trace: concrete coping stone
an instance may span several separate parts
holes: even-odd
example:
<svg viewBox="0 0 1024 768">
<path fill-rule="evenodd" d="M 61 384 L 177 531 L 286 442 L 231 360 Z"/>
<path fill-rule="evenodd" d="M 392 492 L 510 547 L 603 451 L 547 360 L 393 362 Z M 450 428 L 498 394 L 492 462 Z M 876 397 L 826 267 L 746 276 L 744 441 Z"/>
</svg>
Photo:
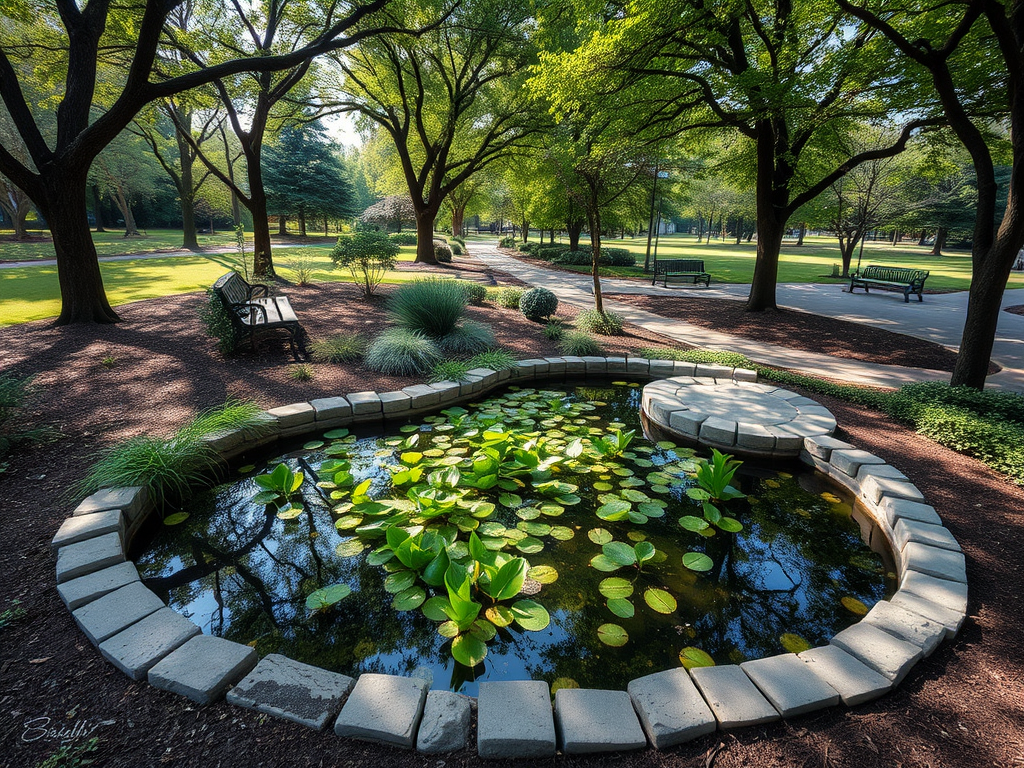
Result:
<svg viewBox="0 0 1024 768">
<path fill-rule="evenodd" d="M 915 541 L 910 541 L 902 547 L 900 564 L 902 571 L 912 570 L 937 578 L 966 583 L 966 560 L 962 552 L 933 546 Z"/>
<path fill-rule="evenodd" d="M 697 667 L 690 670 L 690 674 L 715 716 L 720 728 L 727 730 L 772 722 L 780 718 L 779 712 L 773 707 L 737 664 L 709 667 Z"/>
<path fill-rule="evenodd" d="M 102 655 L 132 679 L 137 681 L 145 679 L 149 670 L 161 659 L 201 632 L 198 626 L 171 608 L 162 607 L 101 643 L 98 648 Z"/>
<path fill-rule="evenodd" d="M 94 493 L 82 501 L 72 513 L 76 516 L 114 509 L 119 509 L 124 512 L 129 522 L 133 522 L 147 506 L 149 499 L 148 488 L 141 486 L 119 487 L 102 489 Z"/>
<path fill-rule="evenodd" d="M 953 637 L 959 630 L 965 618 L 965 614 L 912 593 L 900 590 L 888 601 L 898 607 L 918 615 L 927 620 L 943 626 L 946 637 Z"/>
<path fill-rule="evenodd" d="M 392 391 L 379 394 L 382 410 L 384 414 L 390 414 L 410 410 L 412 399 L 407 393 L 400 391 Z"/>
<path fill-rule="evenodd" d="M 808 668 L 829 686 L 837 691 L 843 704 L 847 706 L 854 706 L 884 695 L 892 688 L 893 682 L 880 674 L 841 648 L 833 645 L 829 645 L 808 650 L 797 655 L 808 667 Z"/>
<path fill-rule="evenodd" d="M 629 694 L 624 691 L 562 688 L 555 693 L 554 711 L 561 751 L 566 754 L 579 754 L 640 749 L 647 745 L 647 739 L 634 711 Z"/>
<path fill-rule="evenodd" d="M 761 691 L 783 717 L 790 717 L 833 706 L 840 701 L 839 693 L 816 674 L 795 654 L 790 653 L 743 662 L 740 667 Z"/>
<path fill-rule="evenodd" d="M 318 730 L 323 730 L 338 714 L 346 697 L 356 682 L 351 677 L 292 660 L 280 654 L 268 654 L 236 685 L 226 694 L 228 703 L 267 714 Z"/>
<path fill-rule="evenodd" d="M 861 466 L 867 464 L 886 464 L 883 459 L 864 450 L 853 448 L 855 449 L 840 449 L 832 451 L 829 460 L 830 464 L 840 471 L 851 477 L 856 477 Z"/>
<path fill-rule="evenodd" d="M 373 391 L 364 391 L 362 392 L 350 393 L 346 395 L 346 399 L 351 403 L 354 416 L 366 415 L 382 413 L 381 399 L 377 392 Z"/>
<path fill-rule="evenodd" d="M 369 741 L 385 743 L 409 749 L 414 748 L 417 729 L 422 715 L 430 683 L 424 679 L 372 673 L 364 673 L 359 678 L 336 720 L 334 730 L 337 735 Z"/>
<path fill-rule="evenodd" d="M 327 421 L 347 417 L 352 415 L 352 409 L 351 405 L 345 397 L 340 396 L 314 399 L 309 402 L 314 410 L 315 421 Z"/>
<path fill-rule="evenodd" d="M 136 565 L 130 561 L 126 561 L 65 582 L 57 586 L 58 593 L 68 609 L 72 611 L 94 600 L 129 584 L 140 580 Z"/>
<path fill-rule="evenodd" d="M 125 532 L 124 513 L 118 508 L 88 514 L 74 515 L 65 519 L 51 543 L 51 547 L 54 552 L 58 551 L 61 547 L 108 533 L 117 533 L 123 542 Z"/>
<path fill-rule="evenodd" d="M 163 607 L 163 602 L 140 582 L 131 582 L 125 586 L 111 592 L 75 610 L 72 615 L 78 625 L 95 646 Z"/>
<path fill-rule="evenodd" d="M 315 420 L 315 409 L 309 402 L 300 402 L 286 405 L 267 410 L 266 413 L 275 418 L 281 429 L 287 429 L 311 423 Z"/>
<path fill-rule="evenodd" d="M 628 684 L 627 689 L 644 730 L 651 745 L 657 749 L 664 749 L 712 732 L 716 729 L 716 718 L 685 669 L 681 667 L 652 674 L 633 680 Z"/>
<path fill-rule="evenodd" d="M 480 682 L 478 697 L 477 744 L 479 757 L 487 759 L 524 758 L 542 758 L 553 757 L 556 751 L 556 734 L 548 684 L 544 680 Z"/>
<path fill-rule="evenodd" d="M 890 527 L 894 527 L 899 519 L 913 520 L 934 525 L 942 525 L 942 521 L 934 508 L 930 505 L 917 501 L 885 495 L 878 501 L 878 508 L 884 515 Z"/>
<path fill-rule="evenodd" d="M 849 627 L 831 638 L 830 644 L 838 647 L 851 654 L 889 680 L 898 683 L 903 679 L 915 663 L 923 657 L 922 647 L 896 637 L 869 623 L 863 621 Z"/>
<path fill-rule="evenodd" d="M 894 535 L 897 547 L 902 550 L 909 542 L 914 542 L 957 552 L 961 552 L 961 547 L 949 530 L 941 526 L 900 518 L 893 527 Z"/>
<path fill-rule="evenodd" d="M 56 580 L 58 584 L 71 580 L 125 561 L 125 557 L 121 534 L 115 532 L 110 532 L 64 546 L 57 551 Z"/>
<path fill-rule="evenodd" d="M 965 614 L 967 607 L 967 584 L 963 582 L 939 578 L 913 570 L 907 570 L 903 576 L 898 594 L 904 592 L 916 595 L 960 614 Z"/>
<path fill-rule="evenodd" d="M 257 654 L 253 648 L 218 637 L 206 635 L 197 635 L 153 666 L 148 673 L 149 683 L 157 688 L 182 695 L 201 705 L 209 704 L 219 699 L 231 685 L 237 682 L 256 666 Z"/>
<path fill-rule="evenodd" d="M 428 691 L 420 724 L 417 735 L 416 748 L 418 752 L 429 754 L 442 754 L 464 749 L 468 741 L 471 722 L 471 711 L 472 707 L 469 697 L 450 691 L 433 690 Z"/>
<path fill-rule="evenodd" d="M 830 460 L 832 451 L 839 450 L 854 449 L 853 445 L 828 435 L 819 435 L 805 438 L 804 443 L 804 449 L 812 456 L 827 462 Z"/>
<path fill-rule="evenodd" d="M 924 656 L 929 656 L 938 646 L 944 638 L 946 633 L 945 627 L 940 623 L 927 619 L 919 614 L 888 601 L 879 601 L 869 612 L 862 621 L 873 625 L 901 639 L 921 647 Z"/>
<path fill-rule="evenodd" d="M 403 388 L 402 391 L 409 395 L 413 398 L 413 408 L 417 409 L 427 407 L 440 403 L 440 393 L 429 385 L 423 384 L 419 384 Z"/>
</svg>

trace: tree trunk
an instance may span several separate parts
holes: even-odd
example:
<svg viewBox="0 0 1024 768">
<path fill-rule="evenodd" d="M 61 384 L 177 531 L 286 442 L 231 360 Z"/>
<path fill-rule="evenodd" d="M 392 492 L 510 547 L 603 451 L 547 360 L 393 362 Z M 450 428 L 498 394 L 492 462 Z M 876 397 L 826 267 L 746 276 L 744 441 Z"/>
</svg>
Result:
<svg viewBox="0 0 1024 768">
<path fill-rule="evenodd" d="M 328 227 L 329 221 L 327 216 L 325 216 L 324 221 L 324 236 L 327 237 L 329 233 L 328 232 Z"/>
<path fill-rule="evenodd" d="M 254 236 L 253 251 L 253 277 L 268 278 L 276 277 L 272 257 L 270 227 L 268 218 L 266 197 L 262 184 L 262 178 L 260 174 L 260 187 L 251 188 L 249 209 L 253 217 L 253 232 Z"/>
<path fill-rule="evenodd" d="M 742 239 L 743 233 L 744 218 L 741 214 L 738 219 L 736 227 L 736 240 L 735 244 L 740 245 Z"/>
<path fill-rule="evenodd" d="M 304 208 L 300 206 L 299 215 L 299 235 L 302 237 L 306 237 L 307 235 L 305 213 Z"/>
<path fill-rule="evenodd" d="M 927 234 L 927 230 L 922 229 L 921 233 L 919 238 L 918 245 L 922 247 L 926 245 Z"/>
<path fill-rule="evenodd" d="M 529 227 L 530 225 L 528 219 L 524 217 L 522 222 L 522 226 L 523 240 L 524 244 L 528 241 Z M 461 227 L 459 233 L 461 236 Z"/>
<path fill-rule="evenodd" d="M 998 242 L 985 254 L 975 254 L 967 313 L 959 351 L 950 382 L 951 386 L 966 386 L 981 390 L 984 386 L 987 375 L 1000 313 L 1003 294 L 1018 248 L 1008 241 L 999 246 Z"/>
<path fill-rule="evenodd" d="M 936 232 L 934 245 L 931 251 L 931 255 L 940 256 L 942 255 L 942 250 L 945 246 L 948 232 L 947 228 L 943 226 L 939 226 Z"/>
<path fill-rule="evenodd" d="M 601 247 L 600 222 L 600 214 L 595 201 L 593 201 L 593 210 L 588 212 L 588 223 L 590 228 L 592 252 L 592 273 L 595 302 L 595 309 L 603 315 L 603 300 L 599 272 L 599 262 Z"/>
<path fill-rule="evenodd" d="M 714 227 L 714 213 L 709 217 L 708 224 L 707 235 L 706 239 L 705 244 L 709 244 L 712 234 Z"/>
<path fill-rule="evenodd" d="M 852 256 L 862 236 L 858 233 L 854 233 L 845 239 L 840 238 L 840 247 L 842 266 L 842 272 L 841 277 L 845 278 L 849 277 L 849 272 L 852 261 Z"/>
<path fill-rule="evenodd" d="M 801 222 L 799 227 L 798 240 L 795 246 L 803 246 L 807 228 L 806 222 Z M 846 273 L 844 269 L 844 275 Z"/>
<path fill-rule="evenodd" d="M 434 226 L 436 217 L 436 209 L 428 208 L 416 212 L 417 250 L 415 263 L 437 264 L 433 241 Z"/>
<path fill-rule="evenodd" d="M 111 194 L 116 204 L 124 217 L 125 227 L 124 237 L 136 236 L 140 235 L 129 203 L 124 193 L 121 183 L 117 180 L 113 180 L 114 187 Z"/>
<path fill-rule="evenodd" d="M 752 242 L 753 235 L 755 234 L 756 227 L 751 227 L 747 232 L 746 238 L 746 242 L 748 243 Z"/>
<path fill-rule="evenodd" d="M 96 226 L 95 231 L 98 233 L 105 232 L 102 210 L 102 203 L 98 184 L 93 184 L 91 187 L 94 211 L 94 215 Z"/>
<path fill-rule="evenodd" d="M 568 234 L 571 252 L 579 249 L 579 242 L 583 226 L 583 221 L 575 221 L 573 222 L 567 222 L 566 228 Z"/>
<path fill-rule="evenodd" d="M 282 213 L 278 218 L 278 236 L 287 236 L 287 230 L 286 221 L 287 217 Z"/>
<path fill-rule="evenodd" d="M 44 200 L 40 208 L 49 225 L 56 254 L 58 277 L 62 301 L 61 311 L 55 325 L 92 322 L 113 323 L 121 320 L 111 307 L 105 293 L 97 254 L 89 226 L 87 211 L 87 171 L 76 172 L 63 168 L 54 168 L 42 178 Z"/>
<path fill-rule="evenodd" d="M 192 169 L 193 159 L 190 146 L 180 132 L 176 130 L 175 134 L 179 153 L 180 175 L 180 184 L 179 195 L 182 218 L 183 234 L 183 248 L 195 251 L 199 249 L 196 229 L 194 205 L 194 198 L 195 192 Z M 191 116 L 189 115 L 187 124 L 191 126 Z"/>
<path fill-rule="evenodd" d="M 891 245 L 895 247 L 897 245 L 899 238 L 899 229 L 894 229 L 892 237 Z"/>
</svg>

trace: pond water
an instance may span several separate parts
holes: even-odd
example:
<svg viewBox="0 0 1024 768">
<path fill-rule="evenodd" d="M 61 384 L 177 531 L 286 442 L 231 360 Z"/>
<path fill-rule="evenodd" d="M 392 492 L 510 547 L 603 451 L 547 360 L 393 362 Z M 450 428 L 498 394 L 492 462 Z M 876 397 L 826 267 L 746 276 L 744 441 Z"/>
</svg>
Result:
<svg viewBox="0 0 1024 768">
<path fill-rule="evenodd" d="M 422 666 L 431 669 L 435 687 L 475 694 L 479 680 L 543 679 L 554 685 L 623 689 L 632 678 L 682 664 L 733 663 L 824 643 L 894 590 L 890 564 L 865 544 L 852 497 L 802 464 L 783 471 L 744 463 L 731 485 L 746 497 L 708 502 L 694 475 L 700 463 L 693 450 L 645 438 L 639 420 L 640 384 L 620 382 L 510 390 L 463 410 L 459 408 L 384 433 L 349 435 L 341 429 L 289 452 L 248 459 L 235 476 L 190 502 L 188 519 L 174 525 L 155 524 L 137 543 L 136 562 L 146 585 L 209 633 L 346 674 L 375 672 L 405 675 Z M 283 463 L 306 478 L 290 501 L 265 490 L 255 479 Z M 483 661 L 471 667 L 452 658 L 456 646 L 462 657 Z M 403 538 L 425 528 L 428 532 L 401 547 Z"/>
</svg>

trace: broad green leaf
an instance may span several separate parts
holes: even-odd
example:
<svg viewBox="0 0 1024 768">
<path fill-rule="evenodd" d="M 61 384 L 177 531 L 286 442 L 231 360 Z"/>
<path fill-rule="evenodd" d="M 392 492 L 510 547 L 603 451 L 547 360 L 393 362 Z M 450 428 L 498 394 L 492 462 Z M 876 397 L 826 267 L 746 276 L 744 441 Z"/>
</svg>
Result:
<svg viewBox="0 0 1024 768">
<path fill-rule="evenodd" d="M 490 621 L 478 619 L 470 628 L 469 633 L 486 643 L 494 639 L 497 631 L 494 625 Z"/>
<path fill-rule="evenodd" d="M 680 661 L 684 668 L 689 669 L 700 667 L 714 667 L 715 663 L 711 656 L 701 649 L 694 647 L 685 647 L 680 651 L 679 656 Z"/>
<path fill-rule="evenodd" d="M 806 639 L 799 635 L 794 633 L 785 633 L 779 636 L 780 645 L 788 652 L 793 653 L 801 653 L 813 647 Z"/>
<path fill-rule="evenodd" d="M 709 524 L 705 519 L 696 516 L 688 515 L 679 519 L 679 524 L 685 529 L 694 532 L 698 532 L 707 529 Z"/>
<path fill-rule="evenodd" d="M 429 619 L 433 621 L 446 621 L 448 614 L 446 608 L 450 609 L 449 601 L 445 597 L 435 596 L 427 600 L 422 606 L 422 613 Z"/>
<path fill-rule="evenodd" d="M 515 617 L 511 609 L 505 606 L 496 605 L 488 608 L 485 612 L 485 616 L 490 622 L 499 627 L 505 627 L 510 625 L 514 621 Z"/>
<path fill-rule="evenodd" d="M 737 533 L 743 531 L 743 525 L 737 519 L 730 517 L 724 516 L 715 524 L 718 528 L 724 531 L 732 533 Z"/>
<path fill-rule="evenodd" d="M 598 639 L 606 645 L 613 647 L 620 647 L 625 645 L 628 641 L 628 634 L 624 628 L 616 624 L 607 623 L 598 627 L 597 631 Z"/>
<path fill-rule="evenodd" d="M 558 577 L 558 572 L 554 567 L 546 565 L 538 565 L 530 568 L 527 573 L 528 578 L 545 585 L 554 583 Z"/>
<path fill-rule="evenodd" d="M 610 532 L 603 528 L 597 528 L 589 530 L 588 537 L 593 543 L 600 545 L 607 544 L 613 540 L 613 536 Z"/>
<path fill-rule="evenodd" d="M 166 516 L 163 520 L 163 525 L 172 526 L 179 525 L 189 518 L 190 513 L 186 512 L 177 512 Z"/>
<path fill-rule="evenodd" d="M 850 596 L 844 596 L 840 601 L 844 608 L 858 616 L 863 616 L 867 614 L 869 610 L 868 606 L 857 598 Z"/>
<path fill-rule="evenodd" d="M 614 541 L 602 546 L 602 553 L 611 560 L 622 566 L 634 565 L 637 561 L 636 552 L 633 547 L 623 542 L 618 542 Z"/>
<path fill-rule="evenodd" d="M 398 611 L 405 611 L 414 610 L 424 603 L 426 598 L 426 594 L 422 587 L 417 586 L 413 586 L 395 595 L 391 607 Z"/>
<path fill-rule="evenodd" d="M 632 508 L 630 503 L 621 499 L 617 499 L 604 504 L 595 511 L 599 518 L 610 521 L 617 521 L 625 519 L 628 515 Z"/>
<path fill-rule="evenodd" d="M 656 551 L 654 546 L 649 542 L 645 541 L 641 541 L 634 546 L 637 562 L 641 564 L 652 559 L 654 556 Z"/>
<path fill-rule="evenodd" d="M 627 619 L 632 618 L 635 614 L 635 609 L 633 605 L 629 600 L 622 598 L 609 598 L 607 601 L 607 607 L 613 614 L 621 618 Z"/>
<path fill-rule="evenodd" d="M 598 588 L 600 593 L 607 598 L 626 598 L 633 594 L 634 589 L 633 585 L 629 580 L 619 577 L 609 577 L 601 581 Z"/>
<path fill-rule="evenodd" d="M 288 521 L 296 519 L 305 511 L 301 505 L 293 505 L 289 504 L 279 509 L 276 515 L 279 519 Z"/>
<path fill-rule="evenodd" d="M 603 554 L 599 554 L 591 559 L 590 564 L 592 567 L 599 571 L 606 572 L 613 572 L 620 569 L 623 566 Z"/>
<path fill-rule="evenodd" d="M 394 594 L 400 593 L 411 587 L 415 583 L 416 577 L 416 572 L 409 570 L 403 570 L 391 574 L 385 579 L 384 586 L 385 591 Z"/>
<path fill-rule="evenodd" d="M 546 608 L 533 600 L 519 600 L 510 607 L 516 624 L 528 631 L 540 631 L 546 628 L 550 622 L 550 617 Z"/>
<path fill-rule="evenodd" d="M 549 532 L 549 536 L 554 539 L 560 541 L 567 541 L 573 539 L 576 533 L 570 528 L 566 526 L 553 526 Z"/>
<path fill-rule="evenodd" d="M 455 638 L 459 633 L 459 624 L 451 619 L 440 624 L 437 629 L 438 634 L 447 638 Z"/>
<path fill-rule="evenodd" d="M 709 571 L 713 568 L 714 564 L 710 557 L 702 553 L 694 552 L 688 552 L 682 556 L 682 562 L 685 567 L 696 572 L 704 572 Z"/>
<path fill-rule="evenodd" d="M 352 590 L 350 586 L 346 584 L 335 584 L 315 590 L 307 597 L 306 602 L 307 608 L 314 611 L 323 610 L 335 604 L 350 594 Z"/>
<path fill-rule="evenodd" d="M 515 544 L 516 548 L 525 554 L 535 554 L 544 550 L 544 542 L 538 539 L 528 536 Z"/>
<path fill-rule="evenodd" d="M 452 640 L 452 656 L 459 663 L 469 667 L 474 667 L 483 661 L 487 653 L 487 647 L 481 639 L 471 634 L 461 634 Z"/>
<path fill-rule="evenodd" d="M 676 599 L 668 592 L 662 589 L 652 588 L 648 588 L 644 594 L 644 599 L 648 606 L 658 613 L 667 614 L 671 614 L 677 609 L 678 605 Z"/>
<path fill-rule="evenodd" d="M 367 545 L 358 538 L 350 538 L 338 544 L 335 551 L 338 556 L 343 558 L 347 558 L 356 556 L 363 552 Z"/>
<path fill-rule="evenodd" d="M 521 497 L 519 495 L 511 493 L 500 494 L 497 501 L 502 505 L 509 508 L 517 508 L 521 506 L 523 502 Z"/>
<path fill-rule="evenodd" d="M 497 601 L 510 599 L 520 592 L 524 584 L 529 566 L 528 562 L 522 558 L 512 558 L 498 569 L 497 573 L 491 578 L 488 593 L 492 599 Z"/>
</svg>

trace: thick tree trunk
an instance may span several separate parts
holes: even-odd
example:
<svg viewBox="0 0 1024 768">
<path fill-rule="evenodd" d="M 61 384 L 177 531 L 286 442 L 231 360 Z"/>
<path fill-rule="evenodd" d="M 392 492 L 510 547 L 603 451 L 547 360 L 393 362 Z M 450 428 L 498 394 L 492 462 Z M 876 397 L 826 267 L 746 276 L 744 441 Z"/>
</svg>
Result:
<svg viewBox="0 0 1024 768">
<path fill-rule="evenodd" d="M 102 210 L 102 203 L 98 184 L 92 184 L 91 188 L 93 203 L 95 223 L 96 224 L 95 231 L 98 233 L 105 232 Z"/>
<path fill-rule="evenodd" d="M 939 226 L 936 231 L 935 239 L 933 247 L 931 251 L 931 255 L 940 256 L 942 255 L 942 251 L 945 246 L 948 234 L 947 227 Z"/>
<path fill-rule="evenodd" d="M 189 145 L 180 132 L 175 132 L 179 152 L 180 182 L 179 197 L 182 217 L 183 235 L 183 248 L 195 251 L 199 249 L 196 229 L 194 205 L 195 190 L 192 169 L 193 159 Z M 191 125 L 191 117 L 189 116 L 187 124 Z"/>
<path fill-rule="evenodd" d="M 922 247 L 926 245 L 927 234 L 927 230 L 922 230 L 919 238 L 918 245 Z"/>
<path fill-rule="evenodd" d="M 580 221 L 567 222 L 566 227 L 569 239 L 570 246 L 570 250 L 574 251 L 579 249 L 579 242 L 584 222 Z"/>
<path fill-rule="evenodd" d="M 249 209 L 253 217 L 254 242 L 253 247 L 253 276 L 263 278 L 271 278 L 276 277 L 272 257 L 270 227 L 267 212 L 266 196 L 262 186 L 262 178 L 260 173 L 260 186 L 251 188 Z"/>
<path fill-rule="evenodd" d="M 849 276 L 850 267 L 852 262 L 852 256 L 861 238 L 860 234 L 856 233 L 845 239 L 840 238 L 840 247 L 842 266 L 842 271 L 841 276 L 845 278 Z"/>
<path fill-rule="evenodd" d="M 417 211 L 416 218 L 417 244 L 416 263 L 437 264 L 433 242 L 434 226 L 436 218 L 436 208 L 428 208 L 421 211 Z"/>
<path fill-rule="evenodd" d="M 778 271 L 778 264 L 782 241 L 785 231 L 785 222 L 779 222 L 767 215 L 763 221 L 759 213 L 755 268 L 750 292 L 746 306 L 747 311 L 757 312 L 777 308 L 776 299 L 776 290 Z"/>
<path fill-rule="evenodd" d="M 304 209 L 300 207 L 299 214 L 299 234 L 302 238 L 307 236 L 306 221 Z"/>
<path fill-rule="evenodd" d="M 92 238 L 87 215 L 87 179 L 85 170 L 78 172 L 63 168 L 52 168 L 42 180 L 45 199 L 39 207 L 49 224 L 56 254 L 58 277 L 62 300 L 61 312 L 56 321 L 57 325 L 92 322 L 113 323 L 120 319 L 111 307 L 105 293 L 96 250 Z"/>
<path fill-rule="evenodd" d="M 1001 303 L 1006 283 L 1018 249 L 1007 242 L 1003 248 L 996 244 L 987 254 L 975 255 L 967 314 L 958 355 L 950 382 L 951 386 L 966 386 L 978 389 L 983 389 L 988 372 L 997 326 L 1001 311 Z"/>
<path fill-rule="evenodd" d="M 524 218 L 522 224 L 523 241 L 524 243 L 528 242 L 529 228 L 530 225 L 528 219 Z M 461 229 L 460 232 L 461 235 Z"/>
<path fill-rule="evenodd" d="M 287 235 L 287 231 L 286 222 L 287 218 L 284 214 L 280 214 L 278 218 L 278 235 L 283 236 Z"/>
<path fill-rule="evenodd" d="M 807 226 L 806 222 L 801 222 L 799 227 L 798 240 L 795 246 L 801 247 L 804 245 L 804 241 L 807 229 Z M 845 269 L 844 274 L 845 276 Z"/>
</svg>

